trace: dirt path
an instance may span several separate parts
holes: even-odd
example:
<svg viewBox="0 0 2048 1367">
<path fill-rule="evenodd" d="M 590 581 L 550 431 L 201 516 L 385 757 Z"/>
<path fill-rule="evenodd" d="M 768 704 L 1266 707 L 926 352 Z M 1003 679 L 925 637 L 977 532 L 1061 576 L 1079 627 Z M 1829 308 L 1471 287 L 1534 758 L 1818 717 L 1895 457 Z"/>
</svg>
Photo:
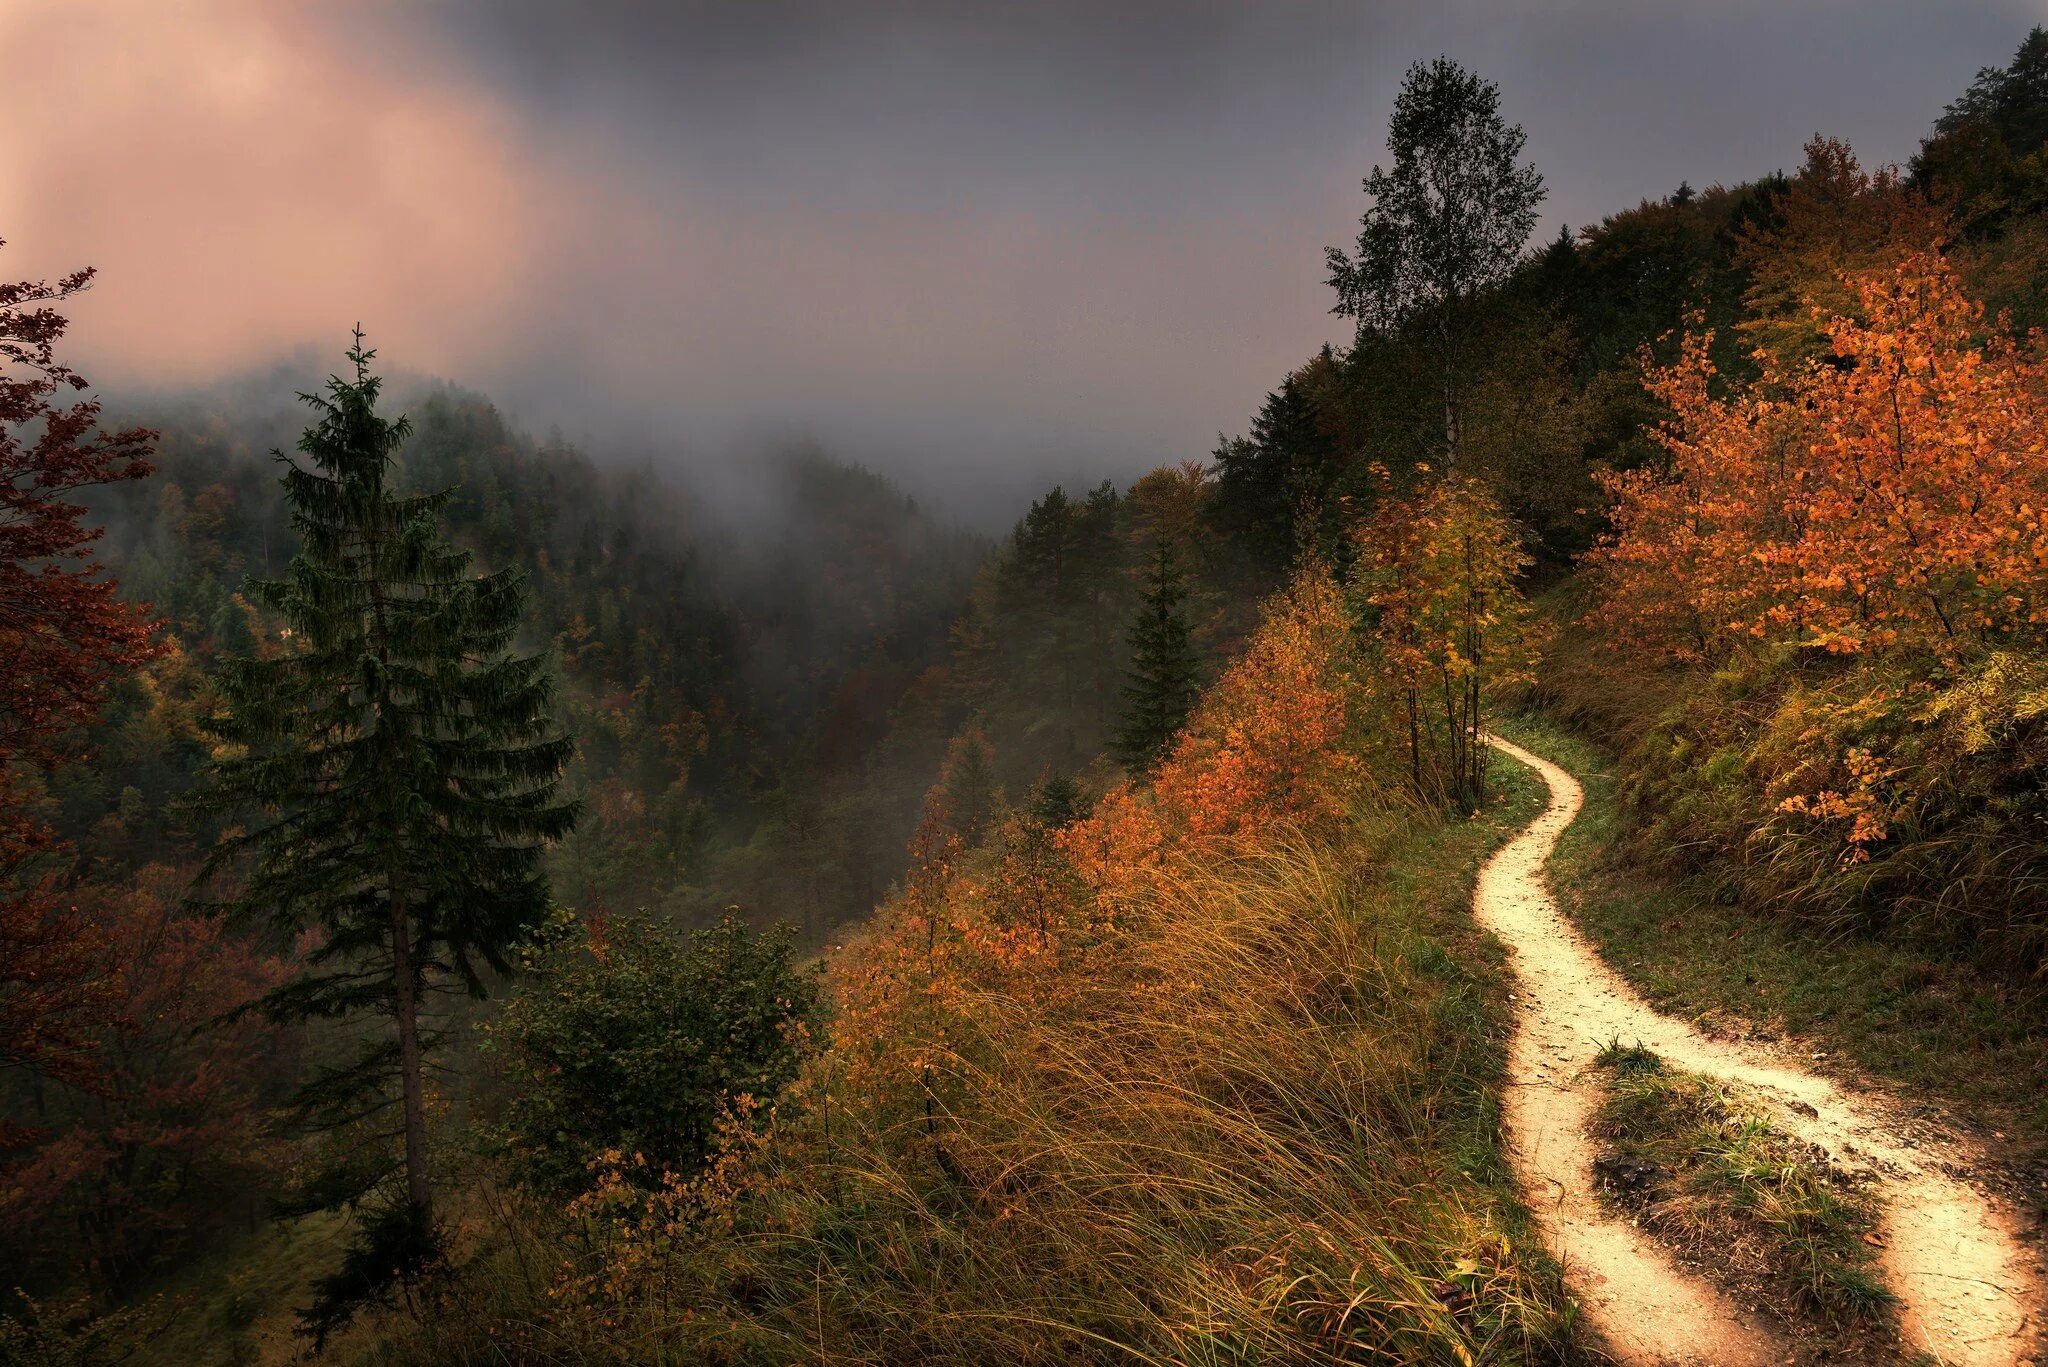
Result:
<svg viewBox="0 0 2048 1367">
<path fill-rule="evenodd" d="M 1562 768 L 1502 740 L 1496 748 L 1539 772 L 1551 791 L 1547 811 L 1487 862 L 1474 895 L 1477 919 L 1511 949 L 1519 1007 L 1505 1117 L 1518 1172 L 1553 1251 L 1564 1260 L 1590 1324 L 1625 1364 L 1736 1367 L 1786 1362 L 1787 1350 L 1760 1316 L 1681 1267 L 1649 1236 L 1603 1211 L 1595 1198 L 1586 1121 L 1597 1100 L 1587 1071 L 1607 1042 L 1639 1043 L 1684 1069 L 1747 1083 L 1775 1103 L 1782 1129 L 1826 1149 L 1844 1167 L 1872 1175 L 1884 1213 L 1884 1276 L 1900 1298 L 1906 1345 L 1956 1367 L 2012 1367 L 2032 1360 L 2044 1310 L 2041 1259 L 2017 1238 L 2018 1215 L 2006 1200 L 1954 1175 L 1978 1169 L 1965 1142 L 1917 1127 L 1876 1093 L 1850 1093 L 1760 1048 L 1707 1039 L 1682 1022 L 1657 1014 L 1598 958 L 1549 898 L 1542 869 L 1553 847 L 1582 804 L 1581 786 Z"/>
</svg>

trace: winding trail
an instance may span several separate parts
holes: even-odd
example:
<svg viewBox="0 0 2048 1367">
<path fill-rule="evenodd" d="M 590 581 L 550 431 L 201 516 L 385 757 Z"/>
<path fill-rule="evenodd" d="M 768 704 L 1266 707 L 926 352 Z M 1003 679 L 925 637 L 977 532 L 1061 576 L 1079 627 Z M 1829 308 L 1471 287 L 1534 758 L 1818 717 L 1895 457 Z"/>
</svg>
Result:
<svg viewBox="0 0 2048 1367">
<path fill-rule="evenodd" d="M 1558 838 L 1582 806 L 1583 791 L 1569 772 L 1497 737 L 1495 748 L 1539 772 L 1551 792 L 1546 811 L 1490 859 L 1480 873 L 1474 904 L 1478 921 L 1508 946 L 1519 988 L 1505 1117 L 1513 1158 L 1527 1197 L 1553 1252 L 1562 1259 L 1588 1321 L 1620 1362 L 1647 1367 L 1755 1367 L 1787 1361 L 1788 1353 L 1768 1320 L 1682 1267 L 1652 1237 L 1601 1209 L 1595 1194 L 1587 1121 L 1599 1098 L 1587 1070 L 1607 1042 L 1639 1043 L 1683 1068 L 1747 1084 L 1772 1103 L 1781 1129 L 1827 1150 L 1844 1169 L 1869 1176 L 1883 1212 L 1883 1273 L 1900 1300 L 1905 1347 L 1956 1367 L 2013 1367 L 2033 1360 L 2047 1306 L 2040 1255 L 2020 1241 L 2018 1212 L 2006 1199 L 1960 1176 L 1982 1167 L 1965 1141 L 1929 1132 L 1876 1092 L 1851 1093 L 1759 1047 L 1708 1039 L 1681 1021 L 1658 1014 L 1601 961 L 1557 907 L 1545 887 L 1544 866 Z"/>
</svg>

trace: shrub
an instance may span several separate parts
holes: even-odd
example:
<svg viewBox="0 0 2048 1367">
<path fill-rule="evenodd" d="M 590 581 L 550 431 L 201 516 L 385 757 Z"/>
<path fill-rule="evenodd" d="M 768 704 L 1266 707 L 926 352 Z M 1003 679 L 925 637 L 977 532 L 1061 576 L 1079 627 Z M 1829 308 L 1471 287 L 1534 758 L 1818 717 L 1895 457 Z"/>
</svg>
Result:
<svg viewBox="0 0 2048 1367">
<path fill-rule="evenodd" d="M 1776 651 L 1741 657 L 1664 716 L 1631 751 L 1623 793 L 1643 848 L 1682 868 L 1718 870 L 1730 895 L 1838 930 L 1879 931 L 1972 950 L 1987 963 L 2033 972 L 2048 953 L 2048 653 L 2002 650 L 1954 671 L 1921 673 L 1898 660 L 1832 658 L 1812 651 Z"/>
<path fill-rule="evenodd" d="M 708 1160 L 721 1117 L 742 1097 L 766 1104 L 793 1080 L 811 1047 L 821 1008 L 816 974 L 797 965 L 789 929 L 758 935 L 733 913 L 714 926 L 684 936 L 641 918 L 613 918 L 592 927 L 563 918 L 530 957 L 531 979 L 510 999 L 500 1020 L 487 1028 L 487 1045 L 518 1083 L 494 1134 L 518 1182 L 543 1193 L 568 1194 L 587 1189 L 603 1154 L 632 1154 L 654 1177 L 692 1174 Z"/>
</svg>

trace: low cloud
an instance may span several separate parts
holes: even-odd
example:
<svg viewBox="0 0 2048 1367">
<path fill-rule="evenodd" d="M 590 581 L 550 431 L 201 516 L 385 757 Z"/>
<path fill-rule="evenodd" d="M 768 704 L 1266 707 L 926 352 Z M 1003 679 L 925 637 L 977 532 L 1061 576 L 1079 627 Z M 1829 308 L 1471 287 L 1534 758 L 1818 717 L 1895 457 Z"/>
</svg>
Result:
<svg viewBox="0 0 2048 1367">
<path fill-rule="evenodd" d="M 2020 0 L 1932 7 L 1885 0 L 1654 8 L 1591 0 L 1528 4 L 1010 4 L 558 4 L 508 0 L 319 7 L 249 1 L 15 0 L 0 16 L 10 62 L 12 133 L 0 146 L 0 271 L 16 276 L 97 264 L 103 282 L 77 310 L 79 350 L 106 384 L 192 384 L 314 347 L 334 358 L 359 318 L 391 365 L 484 388 L 518 416 L 617 452 L 716 470 L 799 432 L 989 518 L 1050 479 L 1122 474 L 1205 452 L 1218 429 L 1239 428 L 1265 388 L 1342 326 L 1328 316 L 1319 249 L 1349 234 L 1402 67 L 1445 50 L 1498 81 L 1553 189 L 1548 232 L 1667 190 L 1786 166 L 1816 128 L 1848 136 L 1875 158 L 1898 157 L 1978 66 L 2006 58 L 2032 18 Z"/>
</svg>

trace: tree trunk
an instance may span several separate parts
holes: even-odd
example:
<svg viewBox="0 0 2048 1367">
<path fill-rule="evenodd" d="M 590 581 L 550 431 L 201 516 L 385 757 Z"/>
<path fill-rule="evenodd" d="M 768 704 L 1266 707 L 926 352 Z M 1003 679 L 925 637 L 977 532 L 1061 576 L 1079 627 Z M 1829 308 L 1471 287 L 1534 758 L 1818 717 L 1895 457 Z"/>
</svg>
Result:
<svg viewBox="0 0 2048 1367">
<path fill-rule="evenodd" d="M 414 974 L 408 922 L 402 900 L 394 894 L 391 901 L 391 929 L 404 1127 L 404 1148 L 408 1204 L 420 1229 L 426 1228 L 431 1214 L 427 1162 L 422 1063 L 417 1016 L 417 985 Z"/>
<path fill-rule="evenodd" d="M 398 1032 L 407 1201 L 418 1228 L 425 1231 L 431 1218 L 424 1109 L 423 1068 L 417 1017 L 418 980 L 414 968 L 408 916 L 398 877 L 387 871 L 396 1024 Z M 372 515 L 365 533 L 371 570 L 368 579 L 371 608 L 370 633 L 376 647 L 378 663 L 375 705 L 377 740 L 384 743 L 391 729 L 390 650 L 381 559 L 382 513 Z"/>
<path fill-rule="evenodd" d="M 1455 470 L 1458 456 L 1459 437 L 1456 408 L 1457 357 L 1450 312 L 1456 305 L 1456 297 L 1453 293 L 1446 298 L 1439 320 L 1442 374 L 1444 437 L 1445 443 L 1444 470 L 1447 474 Z"/>
</svg>

